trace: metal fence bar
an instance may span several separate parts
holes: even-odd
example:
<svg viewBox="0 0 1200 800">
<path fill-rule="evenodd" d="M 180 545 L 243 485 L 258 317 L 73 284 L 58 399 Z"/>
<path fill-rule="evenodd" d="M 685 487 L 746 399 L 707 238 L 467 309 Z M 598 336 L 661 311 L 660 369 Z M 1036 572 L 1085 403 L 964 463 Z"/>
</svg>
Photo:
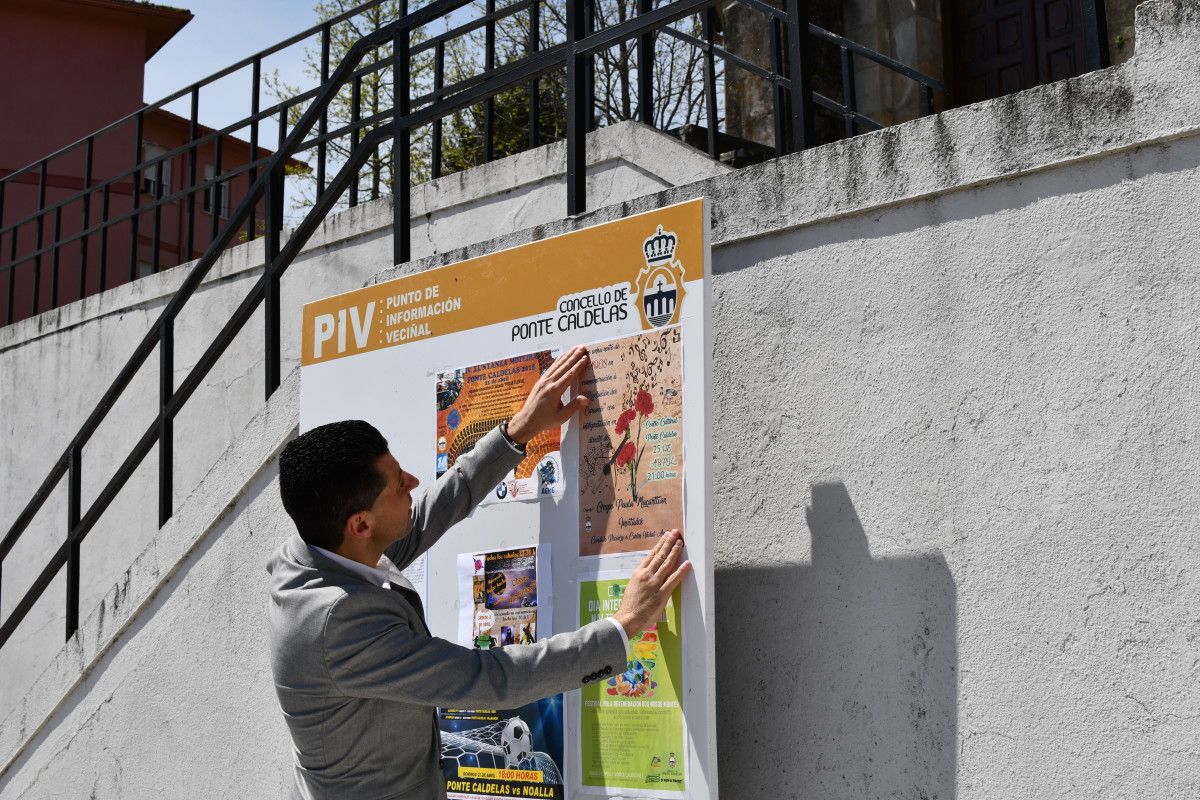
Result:
<svg viewBox="0 0 1200 800">
<path fill-rule="evenodd" d="M 572 217 L 586 210 L 586 158 L 584 137 L 588 129 L 591 111 L 587 104 L 587 95 L 583 91 L 584 82 L 590 76 L 585 63 L 591 57 L 580 53 L 577 44 L 584 36 L 584 0 L 566 0 L 566 30 L 568 57 L 566 75 L 567 117 L 567 155 L 566 162 L 567 214 Z"/>
<path fill-rule="evenodd" d="M 186 253 L 179 255 L 179 263 L 193 260 L 195 252 L 195 189 L 197 181 L 197 167 L 198 147 L 196 143 L 198 126 L 199 98 L 199 86 L 195 85 L 192 91 L 191 100 L 191 111 L 189 125 L 189 140 L 191 144 L 188 161 L 189 165 L 188 181 L 189 191 L 186 197 L 187 230 L 186 245 Z"/>
<path fill-rule="evenodd" d="M 440 117 L 433 122 L 431 149 L 431 174 L 433 179 L 440 178 L 442 173 L 443 147 L 443 123 Z M 440 42 L 435 46 L 434 77 L 434 86 L 433 97 L 435 102 L 442 99 L 441 91 L 443 86 L 445 53 L 444 43 Z"/>
<path fill-rule="evenodd" d="M 540 104 L 539 88 L 539 80 L 535 78 L 529 82 L 528 95 L 528 148 L 536 148 L 539 144 Z M 537 52 L 540 46 L 540 0 L 535 0 L 531 4 L 529 10 L 529 29 L 526 47 L 526 56 L 532 55 Z"/>
<path fill-rule="evenodd" d="M 173 413 L 168 411 L 173 394 L 174 372 L 174 317 L 164 314 L 159 321 L 159 409 L 157 438 L 159 459 L 158 488 L 158 522 L 160 529 L 169 520 L 173 512 Z"/>
<path fill-rule="evenodd" d="M 321 32 L 320 78 L 322 85 L 328 82 L 329 75 L 331 26 L 326 22 L 322 27 Z M 317 146 L 317 166 L 316 170 L 317 194 L 321 194 L 325 191 L 326 183 L 326 169 L 327 143 L 322 139 Z M 318 136 L 323 137 L 328 131 L 328 111 L 327 107 L 322 109 L 318 127 Z"/>
<path fill-rule="evenodd" d="M 702 34 L 706 47 L 703 54 L 704 66 L 703 72 L 705 101 L 707 120 L 706 145 L 709 156 L 716 159 L 719 155 L 718 148 L 718 123 L 715 60 L 713 53 L 713 44 L 716 15 L 715 9 L 710 6 L 704 9 L 701 15 Z"/>
<path fill-rule="evenodd" d="M 42 250 L 44 242 L 44 219 L 42 215 L 45 207 L 48 162 L 44 158 L 40 163 L 38 185 L 38 210 L 36 234 L 36 247 L 38 251 Z M 30 317 L 38 314 L 41 277 L 41 256 L 37 255 L 34 262 L 34 279 Z"/>
<path fill-rule="evenodd" d="M 16 270 L 15 266 L 11 266 L 7 271 L 7 286 L 8 294 L 6 304 L 6 320 L 9 324 L 13 321 L 15 310 L 15 278 Z M 13 228 L 10 235 L 10 263 L 15 263 L 17 258 L 18 240 L 18 228 Z"/>
<path fill-rule="evenodd" d="M 163 205 L 157 201 L 153 206 L 151 273 L 156 274 L 161 270 L 161 219 Z M 161 159 L 155 166 L 155 197 L 160 199 L 164 191 L 164 171 L 171 168 Z"/>
<path fill-rule="evenodd" d="M 256 57 L 253 62 L 252 69 L 252 85 L 251 98 L 252 118 L 250 134 L 250 148 L 252 163 L 256 160 L 258 152 L 259 128 L 260 85 L 261 73 L 261 59 Z M 256 223 L 256 207 L 251 209 L 247 223 L 246 232 L 246 241 L 253 241 L 257 236 Z M 252 165 L 248 174 L 248 190 L 256 184 L 258 178 L 257 167 Z"/>
<path fill-rule="evenodd" d="M 65 630 L 65 637 L 68 641 L 77 630 L 80 606 L 80 542 L 74 538 L 73 533 L 79 523 L 81 506 L 82 462 L 82 447 L 76 444 L 70 448 L 70 458 L 68 470 L 68 496 L 66 544 L 68 548 L 67 555 Z"/>
<path fill-rule="evenodd" d="M 130 250 L 128 270 L 128 280 L 133 281 L 137 278 L 139 242 L 138 238 L 140 198 L 142 186 L 141 167 L 143 160 L 144 115 L 139 111 L 136 120 L 134 150 L 134 168 L 131 189 Z"/>
<path fill-rule="evenodd" d="M 393 170 L 393 264 L 407 263 L 411 258 L 411 133 L 408 127 L 399 125 L 394 119 L 391 126 L 393 130 L 392 148 Z M 407 116 L 410 111 L 411 80 L 409 44 L 411 35 L 408 30 L 397 29 L 393 43 L 393 96 L 396 119 Z M 407 0 L 402 1 L 402 14 L 407 15 Z"/>
<path fill-rule="evenodd" d="M 495 101 L 494 96 L 490 96 L 485 100 L 484 117 L 483 148 L 483 159 L 485 163 L 490 163 L 495 157 Z M 495 68 L 495 22 L 493 18 L 496 12 L 495 0 L 485 0 L 485 12 L 489 18 L 485 26 L 484 73 L 491 73 Z"/>
<path fill-rule="evenodd" d="M 784 113 L 786 102 L 785 90 L 777 77 L 772 84 L 773 103 L 772 114 L 772 127 L 775 152 L 777 156 L 785 154 L 788 150 L 786 135 L 786 125 Z M 777 76 L 782 76 L 784 71 L 782 37 L 782 23 L 778 17 L 771 16 L 769 21 L 770 27 L 770 46 L 773 72 Z"/>
<path fill-rule="evenodd" d="M 356 75 L 353 79 L 351 101 L 351 123 L 350 130 L 351 150 L 357 149 L 359 143 L 360 123 L 361 79 Z M 349 207 L 355 207 L 358 203 L 359 178 L 357 174 L 349 189 Z"/>
<path fill-rule="evenodd" d="M 265 372 L 265 399 L 269 399 L 281 381 L 282 352 L 280 326 L 280 288 L 278 275 L 269 269 L 281 250 L 285 197 L 285 161 L 278 164 L 270 173 L 266 193 L 266 229 L 264 274 L 269 277 L 264 286 Z M 287 125 L 286 112 L 281 112 L 279 123 L 280 140 L 282 144 Z M 281 143 L 278 152 L 284 150 Z"/>
<path fill-rule="evenodd" d="M 82 228 L 86 230 L 90 224 L 91 202 L 91 190 L 94 149 L 94 137 L 88 137 L 85 152 L 85 161 L 82 206 Z M 77 299 L 82 299 L 85 295 L 89 256 L 88 238 L 85 234 L 80 241 L 80 261 Z"/>
<path fill-rule="evenodd" d="M 638 111 L 640 122 L 651 127 L 655 124 L 653 79 L 654 75 L 654 52 L 655 32 L 647 31 L 639 36 L 637 42 L 638 96 Z M 638 15 L 645 15 L 652 10 L 654 0 L 638 0 L 637 5 Z"/>
<path fill-rule="evenodd" d="M 923 116 L 934 114 L 933 88 L 929 83 L 921 82 L 920 85 L 921 107 L 921 112 Z"/>
<path fill-rule="evenodd" d="M 98 292 L 106 289 L 108 243 L 108 222 L 110 207 L 110 185 L 105 185 L 102 190 L 101 211 L 101 219 L 102 223 L 100 232 Z"/>
<path fill-rule="evenodd" d="M 595 108 L 596 104 L 595 85 L 595 54 L 589 53 L 584 61 L 581 73 L 582 85 L 575 90 L 582 92 L 582 100 L 586 115 L 586 124 L 585 133 L 594 130 L 596 117 Z M 595 7 L 594 0 L 582 0 L 583 30 L 585 35 L 593 33 L 595 29 Z"/>
<path fill-rule="evenodd" d="M 792 150 L 797 151 L 806 149 L 814 143 L 814 127 L 813 123 L 810 54 L 806 42 L 808 31 L 808 0 L 786 0 L 785 7 L 788 15 L 789 75 L 791 86 L 790 118 L 792 129 Z"/>
<path fill-rule="evenodd" d="M 225 193 L 226 189 L 225 184 L 220 182 L 222 172 L 223 150 L 223 138 L 218 138 L 214 147 L 213 176 L 218 182 L 213 186 L 206 189 L 209 209 L 211 216 L 209 238 L 210 242 L 215 240 L 219 231 L 221 215 L 221 209 L 225 207 L 226 200 Z"/>
<path fill-rule="evenodd" d="M 62 221 L 62 207 L 56 207 L 54 215 L 52 261 L 50 296 L 50 308 L 58 307 L 59 293 L 60 263 L 60 251 L 58 247 L 58 242 L 61 237 Z"/>
<path fill-rule="evenodd" d="M 843 86 L 843 103 L 850 112 L 857 112 L 857 103 L 855 67 L 853 61 L 853 53 L 847 48 L 841 46 L 840 51 Z M 858 126 L 856 117 L 854 113 L 843 114 L 846 136 L 855 136 L 858 132 Z"/>
</svg>

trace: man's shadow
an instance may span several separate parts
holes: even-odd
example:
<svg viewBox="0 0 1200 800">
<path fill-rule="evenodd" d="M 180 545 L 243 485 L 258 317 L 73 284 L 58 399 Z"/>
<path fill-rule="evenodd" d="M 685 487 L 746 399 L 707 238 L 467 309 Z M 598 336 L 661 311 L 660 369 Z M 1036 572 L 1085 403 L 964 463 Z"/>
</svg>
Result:
<svg viewBox="0 0 1200 800">
<path fill-rule="evenodd" d="M 716 569 L 716 675 L 720 796 L 766 798 L 903 798 L 949 800 L 955 797 L 957 697 L 956 590 L 946 562 L 939 554 L 872 560 L 864 530 L 843 483 L 815 484 L 805 518 L 812 537 L 812 564 L 795 564 L 794 554 L 780 553 L 778 566 Z"/>
</svg>

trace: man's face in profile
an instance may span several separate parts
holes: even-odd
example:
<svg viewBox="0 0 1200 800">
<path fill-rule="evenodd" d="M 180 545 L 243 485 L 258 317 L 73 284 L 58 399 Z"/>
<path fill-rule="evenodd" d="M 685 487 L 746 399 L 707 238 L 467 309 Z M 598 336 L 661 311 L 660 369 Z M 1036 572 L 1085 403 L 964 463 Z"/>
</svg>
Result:
<svg viewBox="0 0 1200 800">
<path fill-rule="evenodd" d="M 412 492 L 419 484 L 419 479 L 403 470 L 392 454 L 388 451 L 375 462 L 375 468 L 386 478 L 386 485 L 376 498 L 370 510 L 374 518 L 372 536 L 380 547 L 386 547 L 407 535 L 412 525 Z"/>
</svg>

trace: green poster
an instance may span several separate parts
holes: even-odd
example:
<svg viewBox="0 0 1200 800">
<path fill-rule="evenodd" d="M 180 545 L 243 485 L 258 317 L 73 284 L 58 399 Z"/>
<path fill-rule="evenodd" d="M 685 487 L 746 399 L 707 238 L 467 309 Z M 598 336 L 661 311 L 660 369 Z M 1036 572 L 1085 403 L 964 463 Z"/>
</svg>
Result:
<svg viewBox="0 0 1200 800">
<path fill-rule="evenodd" d="M 677 589 L 657 626 L 632 638 L 626 672 L 582 686 L 580 741 L 583 786 L 681 791 L 685 788 L 684 733 L 681 703 L 682 672 L 679 593 Z M 628 578 L 603 578 L 580 582 L 580 625 L 612 615 L 619 607 Z"/>
</svg>

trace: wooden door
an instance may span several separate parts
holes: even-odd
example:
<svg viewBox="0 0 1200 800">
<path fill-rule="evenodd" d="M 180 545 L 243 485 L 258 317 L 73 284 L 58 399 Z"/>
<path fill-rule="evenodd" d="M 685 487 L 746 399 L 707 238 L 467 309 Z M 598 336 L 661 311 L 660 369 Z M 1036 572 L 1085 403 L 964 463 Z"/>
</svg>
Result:
<svg viewBox="0 0 1200 800">
<path fill-rule="evenodd" d="M 1045 83 L 1072 77 L 1099 66 L 1102 39 L 1098 39 L 1097 12 L 1098 0 L 945 0 L 947 47 L 953 105 L 960 105 L 998 97 Z"/>
</svg>

